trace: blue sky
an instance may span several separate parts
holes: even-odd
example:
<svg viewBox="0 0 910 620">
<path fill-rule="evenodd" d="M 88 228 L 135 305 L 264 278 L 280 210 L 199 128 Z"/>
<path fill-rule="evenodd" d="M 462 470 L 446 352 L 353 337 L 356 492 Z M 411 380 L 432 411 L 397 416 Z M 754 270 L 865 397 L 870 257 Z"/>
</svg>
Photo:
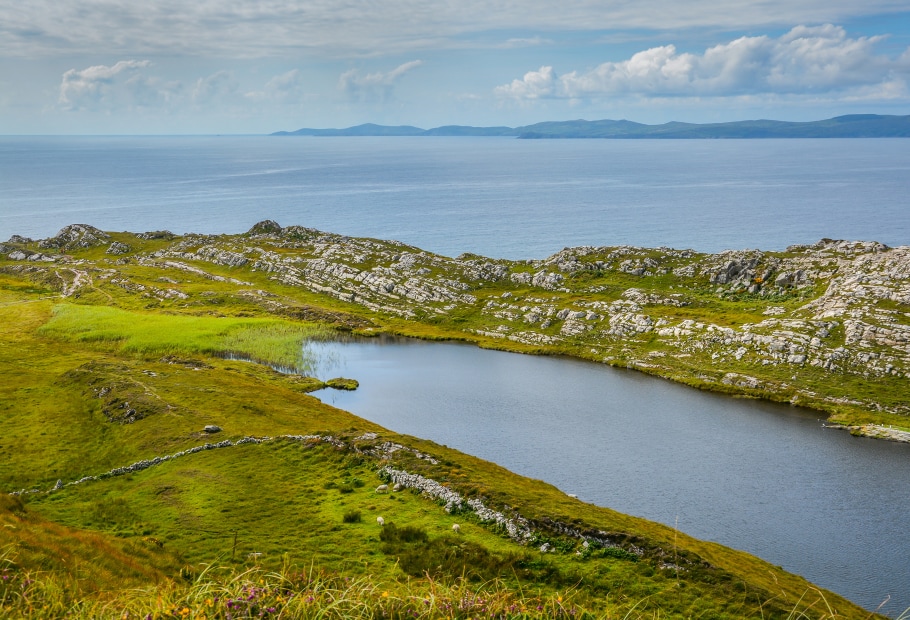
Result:
<svg viewBox="0 0 910 620">
<path fill-rule="evenodd" d="M 0 134 L 114 134 L 261 133 L 304 127 L 343 127 L 368 122 L 432 127 L 445 124 L 522 125 L 545 120 L 623 118 L 652 124 L 670 121 L 709 122 L 760 118 L 812 120 L 848 113 L 910 114 L 910 4 L 903 0 L 753 0 L 738 2 L 715 0 L 457 0 L 310 0 L 304 3 L 290 0 L 142 0 L 0 0 Z"/>
</svg>

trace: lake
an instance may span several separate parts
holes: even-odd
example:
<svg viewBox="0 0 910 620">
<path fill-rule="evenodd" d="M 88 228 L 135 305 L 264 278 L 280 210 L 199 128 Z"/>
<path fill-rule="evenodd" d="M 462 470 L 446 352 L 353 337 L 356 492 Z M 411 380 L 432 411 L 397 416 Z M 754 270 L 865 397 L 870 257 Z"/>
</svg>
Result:
<svg viewBox="0 0 910 620">
<path fill-rule="evenodd" d="M 813 412 L 785 405 L 710 394 L 635 372 L 567 358 L 540 357 L 485 350 L 469 345 L 379 338 L 319 347 L 339 363 L 321 374 L 355 378 L 361 383 L 357 392 L 317 391 L 322 400 L 393 430 L 428 439 L 489 460 L 525 476 L 544 480 L 585 501 L 674 526 L 689 534 L 750 552 L 873 610 L 890 595 L 884 610 L 896 616 L 910 605 L 910 543 L 906 535 L 906 510 L 910 503 L 910 445 L 852 437 L 847 432 L 824 428 Z"/>
</svg>

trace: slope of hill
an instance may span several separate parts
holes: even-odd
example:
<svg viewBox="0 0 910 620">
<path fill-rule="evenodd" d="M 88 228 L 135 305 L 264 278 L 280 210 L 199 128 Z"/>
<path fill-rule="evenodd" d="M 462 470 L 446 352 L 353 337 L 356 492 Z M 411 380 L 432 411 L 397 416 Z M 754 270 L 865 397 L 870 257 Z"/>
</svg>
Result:
<svg viewBox="0 0 910 620">
<path fill-rule="evenodd" d="M 693 539 L 670 528 L 578 501 L 553 487 L 431 442 L 395 434 L 308 396 L 322 381 L 272 370 L 270 365 L 305 367 L 306 360 L 287 356 L 308 339 L 354 332 L 394 331 L 429 337 L 457 337 L 522 349 L 579 354 L 617 342 L 634 352 L 619 362 L 658 373 L 696 368 L 725 390 L 776 396 L 774 381 L 811 368 L 790 391 L 824 405 L 829 390 L 881 389 L 884 406 L 900 408 L 906 378 L 896 332 L 903 323 L 894 295 L 905 287 L 904 252 L 880 246 L 829 242 L 779 255 L 709 256 L 666 250 L 576 248 L 542 261 L 509 262 L 470 256 L 448 259 L 397 243 L 344 237 L 264 221 L 242 236 L 107 233 L 79 224 L 41 242 L 15 238 L 3 245 L 0 261 L 0 410 L 0 485 L 9 495 L 0 506 L 0 611 L 14 617 L 97 616 L 226 617 L 241 608 L 255 616 L 464 617 L 495 612 L 512 617 L 752 617 L 867 618 L 868 612 L 750 555 Z M 815 330 L 819 360 L 839 346 L 835 363 L 819 366 L 793 352 L 775 349 L 780 324 L 753 325 L 754 350 L 709 363 L 746 317 L 778 322 L 781 313 L 761 314 L 767 304 L 788 314 L 786 343 L 800 343 L 798 320 Z M 850 269 L 879 274 L 854 301 L 828 274 L 835 264 L 849 281 Z M 842 306 L 870 326 L 880 315 L 895 318 L 885 334 L 836 317 Z M 853 336 L 883 351 L 857 374 Z M 677 366 L 657 367 L 682 342 L 704 343 Z M 655 346 L 654 312 L 663 313 L 657 329 L 690 330 Z M 740 291 L 761 276 L 769 293 Z M 750 379 L 744 365 L 771 369 Z M 760 365 L 751 356 L 769 356 L 776 364 Z M 658 292 L 672 281 L 679 293 Z M 829 312 L 823 320 L 806 313 Z"/>
</svg>

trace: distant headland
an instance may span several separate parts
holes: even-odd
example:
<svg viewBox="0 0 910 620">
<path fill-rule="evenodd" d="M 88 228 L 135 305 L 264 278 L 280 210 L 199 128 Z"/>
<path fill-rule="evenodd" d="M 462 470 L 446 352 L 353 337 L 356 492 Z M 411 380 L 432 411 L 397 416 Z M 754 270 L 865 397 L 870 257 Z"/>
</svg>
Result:
<svg viewBox="0 0 910 620">
<path fill-rule="evenodd" d="M 768 120 L 755 120 L 702 124 L 671 122 L 658 125 L 649 125 L 626 120 L 595 120 L 552 121 L 511 128 L 506 126 L 484 127 L 450 125 L 427 129 L 407 125 L 399 126 L 387 126 L 368 123 L 343 129 L 325 129 L 303 128 L 293 131 L 281 131 L 270 134 L 274 136 L 305 136 L 328 137 L 363 136 L 466 136 L 511 137 L 523 139 L 591 138 L 612 139 L 724 139 L 797 138 L 865 138 L 910 137 L 910 116 L 863 114 L 856 114 L 809 122 L 795 122 Z"/>
</svg>

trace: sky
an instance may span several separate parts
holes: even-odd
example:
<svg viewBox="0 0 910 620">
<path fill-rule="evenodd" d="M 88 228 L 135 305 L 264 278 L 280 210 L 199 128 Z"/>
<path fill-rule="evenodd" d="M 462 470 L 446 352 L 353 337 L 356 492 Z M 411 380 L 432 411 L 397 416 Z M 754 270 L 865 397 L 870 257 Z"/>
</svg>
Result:
<svg viewBox="0 0 910 620">
<path fill-rule="evenodd" d="M 704 123 L 763 118 L 803 121 L 854 113 L 910 114 L 910 2 L 903 0 L 560 0 L 193 0 L 0 0 L 0 134 L 257 134 L 308 127 L 346 127 L 367 122 L 428 128 L 442 125 L 519 126 L 547 120 L 626 119 L 649 124 L 677 121 Z"/>
</svg>

